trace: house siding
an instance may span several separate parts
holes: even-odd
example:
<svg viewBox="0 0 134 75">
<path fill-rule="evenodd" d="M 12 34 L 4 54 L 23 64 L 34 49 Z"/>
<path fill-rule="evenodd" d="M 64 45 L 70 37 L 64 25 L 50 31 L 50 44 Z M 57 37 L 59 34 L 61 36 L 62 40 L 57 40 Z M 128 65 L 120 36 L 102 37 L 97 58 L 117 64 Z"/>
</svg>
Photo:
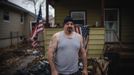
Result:
<svg viewBox="0 0 134 75">
<path fill-rule="evenodd" d="M 25 14 L 25 17 L 24 22 L 25 20 L 24 26 L 24 30 L 23 28 L 24 32 L 23 30 L 25 36 L 27 37 L 25 38 L 30 38 L 31 36 L 30 23 L 30 21 L 35 21 L 35 19 L 29 15 L 27 14 Z"/>
<path fill-rule="evenodd" d="M 61 24 L 60 25 L 61 27 L 65 16 L 67 16 L 69 13 L 68 14 L 69 10 L 68 9 L 63 7 L 64 6 L 56 5 L 55 10 L 55 23 Z M 60 11 L 59 12 L 59 10 L 60 10 Z"/>
<path fill-rule="evenodd" d="M 0 10 L 0 38 L 1 36 L 0 41 L 0 48 L 9 47 L 11 45 L 15 45 L 20 42 L 20 40 L 19 36 L 23 36 L 24 35 L 25 37 L 29 37 L 30 31 L 30 27 L 29 29 L 30 23 L 30 21 L 34 19 L 34 17 L 28 13 L 27 13 L 24 11 L 18 11 L 18 9 L 16 9 L 16 8 L 4 5 L 1 5 Z M 3 20 L 3 13 L 5 10 L 9 12 L 9 14 L 10 20 L 7 22 Z M 20 18 L 21 18 L 21 14 L 24 14 L 24 23 L 21 23 Z M 12 39 L 11 37 L 12 35 Z"/>
<path fill-rule="evenodd" d="M 105 29 L 103 28 L 90 28 L 89 35 L 88 47 L 87 51 L 88 49 L 88 58 L 97 58 L 101 57 L 104 52 L 105 36 Z"/>
<path fill-rule="evenodd" d="M 89 41 L 87 47 L 88 58 L 99 58 L 101 55 L 102 57 L 104 45 L 104 40 L 105 32 L 104 28 L 90 28 L 89 35 Z M 44 33 L 44 37 L 45 43 L 44 41 L 45 49 L 45 57 L 46 59 L 48 55 L 47 52 L 49 43 L 52 36 L 54 34 L 59 31 L 64 30 L 61 28 L 46 28 Z"/>
<path fill-rule="evenodd" d="M 85 2 L 79 3 L 81 2 L 76 3 L 75 1 L 71 1 L 70 4 L 65 3 L 63 2 L 64 3 L 56 2 L 55 4 L 55 8 L 54 6 L 55 10 L 55 22 L 60 24 L 61 26 L 63 22 L 65 16 L 70 15 L 71 10 L 75 10 L 78 11 L 76 10 L 80 11 L 78 10 L 82 11 L 86 11 L 86 17 L 87 23 L 86 21 L 87 25 L 93 26 L 93 24 L 94 26 L 97 20 L 99 23 L 100 26 L 101 18 L 101 2 L 100 1 L 102 0 L 93 0 L 95 1 L 85 0 L 88 2 L 84 3 Z"/>
</svg>

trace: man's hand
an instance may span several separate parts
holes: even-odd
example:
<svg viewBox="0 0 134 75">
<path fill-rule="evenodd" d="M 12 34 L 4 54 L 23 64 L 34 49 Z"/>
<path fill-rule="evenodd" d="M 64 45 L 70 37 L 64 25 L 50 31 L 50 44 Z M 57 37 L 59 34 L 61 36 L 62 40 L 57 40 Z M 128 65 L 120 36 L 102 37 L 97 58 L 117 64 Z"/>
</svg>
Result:
<svg viewBox="0 0 134 75">
<path fill-rule="evenodd" d="M 82 75 L 88 75 L 88 72 L 85 68 L 82 72 Z"/>
</svg>

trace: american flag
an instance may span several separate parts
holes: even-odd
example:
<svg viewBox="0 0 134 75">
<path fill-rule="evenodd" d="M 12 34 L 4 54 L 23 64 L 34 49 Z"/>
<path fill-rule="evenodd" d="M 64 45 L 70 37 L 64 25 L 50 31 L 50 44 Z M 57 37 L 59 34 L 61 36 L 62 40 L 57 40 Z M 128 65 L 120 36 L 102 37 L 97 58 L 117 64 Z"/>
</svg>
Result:
<svg viewBox="0 0 134 75">
<path fill-rule="evenodd" d="M 36 36 L 32 42 L 32 47 L 35 48 L 38 46 L 39 46 L 39 41 L 38 43 L 37 38 Z"/>
<path fill-rule="evenodd" d="M 75 32 L 76 32 L 82 35 L 83 39 L 83 43 L 85 48 L 86 48 L 89 40 L 89 27 L 85 25 L 86 26 L 75 26 Z"/>
<path fill-rule="evenodd" d="M 89 30 L 88 26 L 81 26 L 82 37 L 83 36 L 85 39 L 89 34 Z"/>
<path fill-rule="evenodd" d="M 34 30 L 33 29 L 31 38 L 32 42 L 32 45 L 34 48 L 38 46 L 40 44 L 36 41 L 38 41 L 38 34 L 44 30 L 44 28 L 42 16 L 41 6 L 40 4 L 39 14 L 38 12 L 37 20 Z"/>
</svg>

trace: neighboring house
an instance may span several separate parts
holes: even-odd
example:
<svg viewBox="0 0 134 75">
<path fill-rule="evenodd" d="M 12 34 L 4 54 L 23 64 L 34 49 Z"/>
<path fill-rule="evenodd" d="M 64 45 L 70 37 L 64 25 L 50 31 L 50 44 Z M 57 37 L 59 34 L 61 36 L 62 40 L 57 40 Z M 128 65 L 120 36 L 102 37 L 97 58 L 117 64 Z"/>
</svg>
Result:
<svg viewBox="0 0 134 75">
<path fill-rule="evenodd" d="M 35 19 L 35 15 L 34 14 L 19 6 L 7 1 L 8 0 L 0 0 L 0 48 L 7 47 L 11 46 L 9 45 L 14 45 L 20 42 L 20 38 L 18 37 L 24 36 L 25 38 L 29 38 L 30 36 L 30 21 L 33 21 Z"/>
</svg>

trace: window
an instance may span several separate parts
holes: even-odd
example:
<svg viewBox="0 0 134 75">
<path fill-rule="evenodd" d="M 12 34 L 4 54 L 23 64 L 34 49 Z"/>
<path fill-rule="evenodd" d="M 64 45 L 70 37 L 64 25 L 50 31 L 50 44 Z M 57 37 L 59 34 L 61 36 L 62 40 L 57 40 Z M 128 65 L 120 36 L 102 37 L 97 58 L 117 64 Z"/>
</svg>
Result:
<svg viewBox="0 0 134 75">
<path fill-rule="evenodd" d="M 71 16 L 75 22 L 76 24 L 85 25 L 86 25 L 86 12 L 84 11 L 71 11 Z"/>
<path fill-rule="evenodd" d="M 21 14 L 20 17 L 20 22 L 23 23 L 24 23 L 24 14 Z"/>
<path fill-rule="evenodd" d="M 10 19 L 9 12 L 8 11 L 4 11 L 3 14 L 3 20 L 5 21 L 9 21 Z"/>
<path fill-rule="evenodd" d="M 33 33 L 34 30 L 36 25 L 36 21 L 30 21 L 30 31 Z"/>
</svg>

